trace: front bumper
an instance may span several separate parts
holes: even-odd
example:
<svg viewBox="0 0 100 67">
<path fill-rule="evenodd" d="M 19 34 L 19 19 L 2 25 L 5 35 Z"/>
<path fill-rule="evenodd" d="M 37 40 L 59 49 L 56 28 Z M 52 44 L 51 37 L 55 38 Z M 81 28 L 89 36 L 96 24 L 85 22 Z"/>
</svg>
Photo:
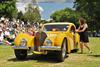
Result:
<svg viewBox="0 0 100 67">
<path fill-rule="evenodd" d="M 25 46 L 14 46 L 11 48 L 16 49 L 24 49 L 28 50 L 29 48 Z"/>
<path fill-rule="evenodd" d="M 57 46 L 41 46 L 40 49 L 41 50 L 53 51 L 60 51 L 61 49 L 61 47 Z"/>
</svg>

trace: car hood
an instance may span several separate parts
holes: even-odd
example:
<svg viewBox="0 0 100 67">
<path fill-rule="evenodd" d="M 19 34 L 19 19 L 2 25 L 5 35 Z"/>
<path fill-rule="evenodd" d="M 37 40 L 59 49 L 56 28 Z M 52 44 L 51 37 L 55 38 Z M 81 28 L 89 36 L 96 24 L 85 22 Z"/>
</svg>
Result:
<svg viewBox="0 0 100 67">
<path fill-rule="evenodd" d="M 54 39 L 65 34 L 65 32 L 58 31 L 56 32 L 46 32 L 47 36 L 47 38 Z"/>
<path fill-rule="evenodd" d="M 53 36 L 53 38 L 58 36 L 61 32 L 46 32 L 47 36 L 48 37 L 52 38 Z"/>
</svg>

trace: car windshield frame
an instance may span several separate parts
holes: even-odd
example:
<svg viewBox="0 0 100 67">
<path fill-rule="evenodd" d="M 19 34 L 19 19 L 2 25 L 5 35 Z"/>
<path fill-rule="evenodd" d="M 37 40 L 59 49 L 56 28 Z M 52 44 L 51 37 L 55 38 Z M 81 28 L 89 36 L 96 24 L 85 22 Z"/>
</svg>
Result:
<svg viewBox="0 0 100 67">
<path fill-rule="evenodd" d="M 52 30 L 59 31 L 67 31 L 69 27 L 69 25 L 67 24 L 55 24 L 53 25 L 44 25 L 44 30 L 47 31 L 54 31 Z"/>
</svg>

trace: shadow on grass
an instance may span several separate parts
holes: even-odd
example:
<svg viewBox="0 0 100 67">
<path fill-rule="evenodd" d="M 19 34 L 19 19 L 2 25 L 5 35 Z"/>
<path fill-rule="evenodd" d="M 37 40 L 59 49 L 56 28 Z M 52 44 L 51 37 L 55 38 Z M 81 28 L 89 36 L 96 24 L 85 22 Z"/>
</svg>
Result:
<svg viewBox="0 0 100 67">
<path fill-rule="evenodd" d="M 99 57 L 100 59 L 100 55 L 87 55 L 90 56 L 95 57 Z"/>
<path fill-rule="evenodd" d="M 53 55 L 54 54 L 42 55 L 38 55 L 32 54 L 34 55 L 28 55 L 26 59 L 22 60 L 19 60 L 15 58 L 12 58 L 8 59 L 8 61 L 19 62 L 25 61 L 34 60 L 38 62 L 42 62 L 53 63 L 59 63 L 59 61 L 57 61 L 57 56 Z M 68 57 L 67 55 L 66 59 Z"/>
</svg>

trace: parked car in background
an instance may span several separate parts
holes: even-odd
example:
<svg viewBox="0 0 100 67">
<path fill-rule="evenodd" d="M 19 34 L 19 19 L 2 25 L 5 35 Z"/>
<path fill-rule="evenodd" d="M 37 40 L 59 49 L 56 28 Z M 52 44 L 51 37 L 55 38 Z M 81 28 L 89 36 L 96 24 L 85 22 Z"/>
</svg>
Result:
<svg viewBox="0 0 100 67">
<path fill-rule="evenodd" d="M 100 32 L 95 32 L 94 35 L 94 37 L 100 37 Z"/>
</svg>

